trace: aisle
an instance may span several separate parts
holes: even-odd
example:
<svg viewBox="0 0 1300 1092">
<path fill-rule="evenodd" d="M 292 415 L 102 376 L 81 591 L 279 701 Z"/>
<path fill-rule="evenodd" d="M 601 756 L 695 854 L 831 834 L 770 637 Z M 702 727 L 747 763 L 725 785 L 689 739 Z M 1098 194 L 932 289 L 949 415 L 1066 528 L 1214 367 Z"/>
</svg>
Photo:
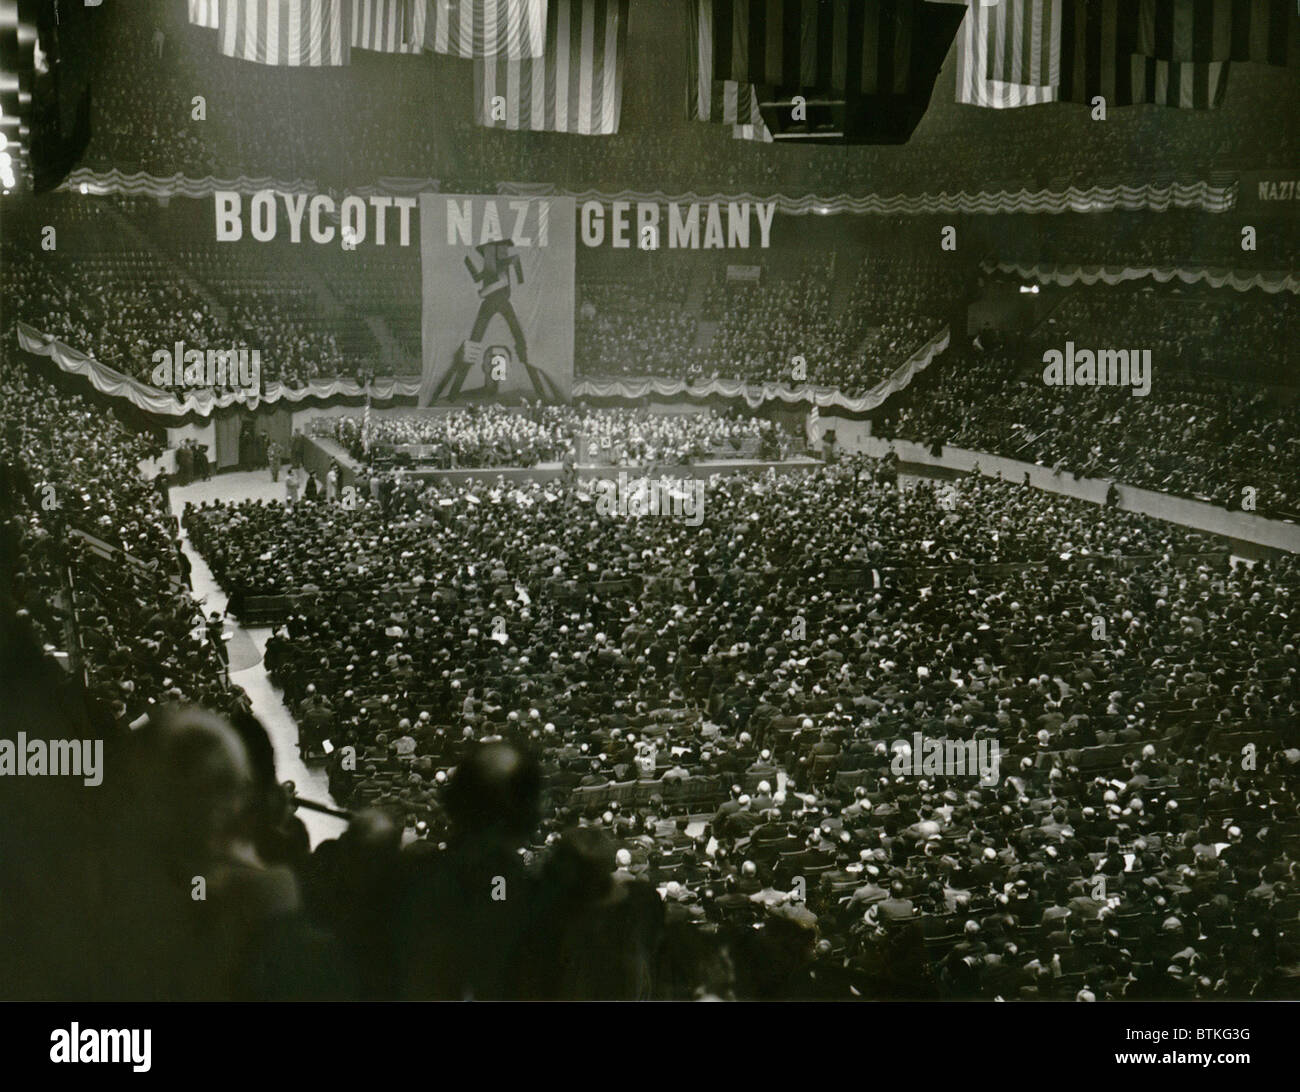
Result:
<svg viewBox="0 0 1300 1092">
<path fill-rule="evenodd" d="M 293 781 L 300 797 L 336 807 L 328 789 L 328 780 L 322 768 L 312 768 L 303 763 L 297 751 L 297 728 L 291 714 L 267 676 L 263 662 L 266 644 L 272 631 L 270 627 L 241 627 L 232 619 L 225 620 L 232 637 L 227 646 L 231 656 L 231 680 L 248 692 L 254 711 L 271 738 L 279 781 Z M 173 512 L 179 516 L 185 504 L 210 500 L 283 499 L 285 482 L 271 483 L 268 470 L 216 475 L 210 481 L 172 487 L 170 496 Z M 192 565 L 191 580 L 195 598 L 202 602 L 205 614 L 226 609 L 227 599 L 207 565 L 182 529 L 182 548 Z M 345 821 L 303 808 L 297 813 L 306 826 L 313 846 L 342 832 Z"/>
</svg>

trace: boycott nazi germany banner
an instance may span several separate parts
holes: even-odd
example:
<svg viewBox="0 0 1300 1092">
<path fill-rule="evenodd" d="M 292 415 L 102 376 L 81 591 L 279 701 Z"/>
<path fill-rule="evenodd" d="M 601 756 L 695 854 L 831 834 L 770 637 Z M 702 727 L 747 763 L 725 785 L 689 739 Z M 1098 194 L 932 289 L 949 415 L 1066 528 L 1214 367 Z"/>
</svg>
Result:
<svg viewBox="0 0 1300 1092">
<path fill-rule="evenodd" d="M 575 200 L 564 197 L 522 198 L 421 193 L 420 222 L 423 298 L 423 371 L 420 405 L 474 396 L 518 395 L 549 401 L 568 401 L 573 383 L 575 247 Z"/>
</svg>

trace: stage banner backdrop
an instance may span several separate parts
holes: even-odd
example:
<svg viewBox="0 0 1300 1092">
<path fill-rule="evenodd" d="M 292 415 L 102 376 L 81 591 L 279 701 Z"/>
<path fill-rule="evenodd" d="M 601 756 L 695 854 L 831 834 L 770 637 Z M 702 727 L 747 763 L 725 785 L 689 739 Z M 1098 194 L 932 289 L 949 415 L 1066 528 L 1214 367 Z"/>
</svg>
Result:
<svg viewBox="0 0 1300 1092">
<path fill-rule="evenodd" d="M 423 377 L 419 404 L 498 396 L 523 396 L 531 400 L 569 401 L 573 383 L 576 217 L 575 199 L 555 196 L 521 197 L 422 193 L 420 197 L 421 252 L 423 275 Z"/>
</svg>

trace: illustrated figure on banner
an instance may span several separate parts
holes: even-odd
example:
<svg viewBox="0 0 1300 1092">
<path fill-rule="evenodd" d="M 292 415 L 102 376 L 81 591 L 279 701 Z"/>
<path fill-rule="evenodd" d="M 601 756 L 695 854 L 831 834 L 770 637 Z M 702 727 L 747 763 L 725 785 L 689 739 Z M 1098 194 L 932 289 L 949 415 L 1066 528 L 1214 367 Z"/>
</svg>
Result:
<svg viewBox="0 0 1300 1092">
<path fill-rule="evenodd" d="M 434 392 L 434 400 L 440 398 L 445 390 L 449 399 L 455 400 L 475 364 L 482 365 L 484 372 L 484 389 L 494 395 L 512 363 L 517 362 L 525 368 L 538 396 L 547 401 L 560 399 L 560 392 L 545 372 L 529 363 L 526 336 L 511 300 L 512 286 L 524 282 L 522 263 L 512 240 L 498 240 L 483 243 L 475 247 L 479 260 L 477 265 L 472 257 L 465 257 L 465 266 L 478 286 L 479 306 L 470 337 L 462 344 L 452 367 Z M 483 342 L 491 320 L 498 315 L 504 320 L 514 343 L 513 354 L 508 347 L 497 345 L 485 346 Z"/>
</svg>

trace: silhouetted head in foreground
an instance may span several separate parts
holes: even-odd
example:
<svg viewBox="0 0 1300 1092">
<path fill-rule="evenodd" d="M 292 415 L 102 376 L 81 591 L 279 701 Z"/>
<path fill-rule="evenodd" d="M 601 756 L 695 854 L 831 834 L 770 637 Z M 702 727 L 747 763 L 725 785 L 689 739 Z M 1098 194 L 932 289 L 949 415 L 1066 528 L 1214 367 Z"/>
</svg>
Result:
<svg viewBox="0 0 1300 1092">
<path fill-rule="evenodd" d="M 540 818 L 541 778 L 540 768 L 534 758 L 508 743 L 494 742 L 480 745 L 471 750 L 456 770 L 446 789 L 445 802 L 455 836 L 459 838 L 490 835 L 522 844 L 533 832 Z"/>
<path fill-rule="evenodd" d="M 195 707 L 168 707 L 151 716 L 149 722 L 134 735 L 131 768 L 131 805 L 153 839 L 162 840 L 186 855 L 220 853 L 239 834 L 252 798 L 254 771 L 248 752 L 239 735 L 224 718 Z"/>
<path fill-rule="evenodd" d="M 567 899 L 580 902 L 595 902 L 606 898 L 614 891 L 615 846 L 608 836 L 596 828 L 582 827 L 566 831 L 554 846 L 547 862 L 547 875 Z"/>
</svg>

